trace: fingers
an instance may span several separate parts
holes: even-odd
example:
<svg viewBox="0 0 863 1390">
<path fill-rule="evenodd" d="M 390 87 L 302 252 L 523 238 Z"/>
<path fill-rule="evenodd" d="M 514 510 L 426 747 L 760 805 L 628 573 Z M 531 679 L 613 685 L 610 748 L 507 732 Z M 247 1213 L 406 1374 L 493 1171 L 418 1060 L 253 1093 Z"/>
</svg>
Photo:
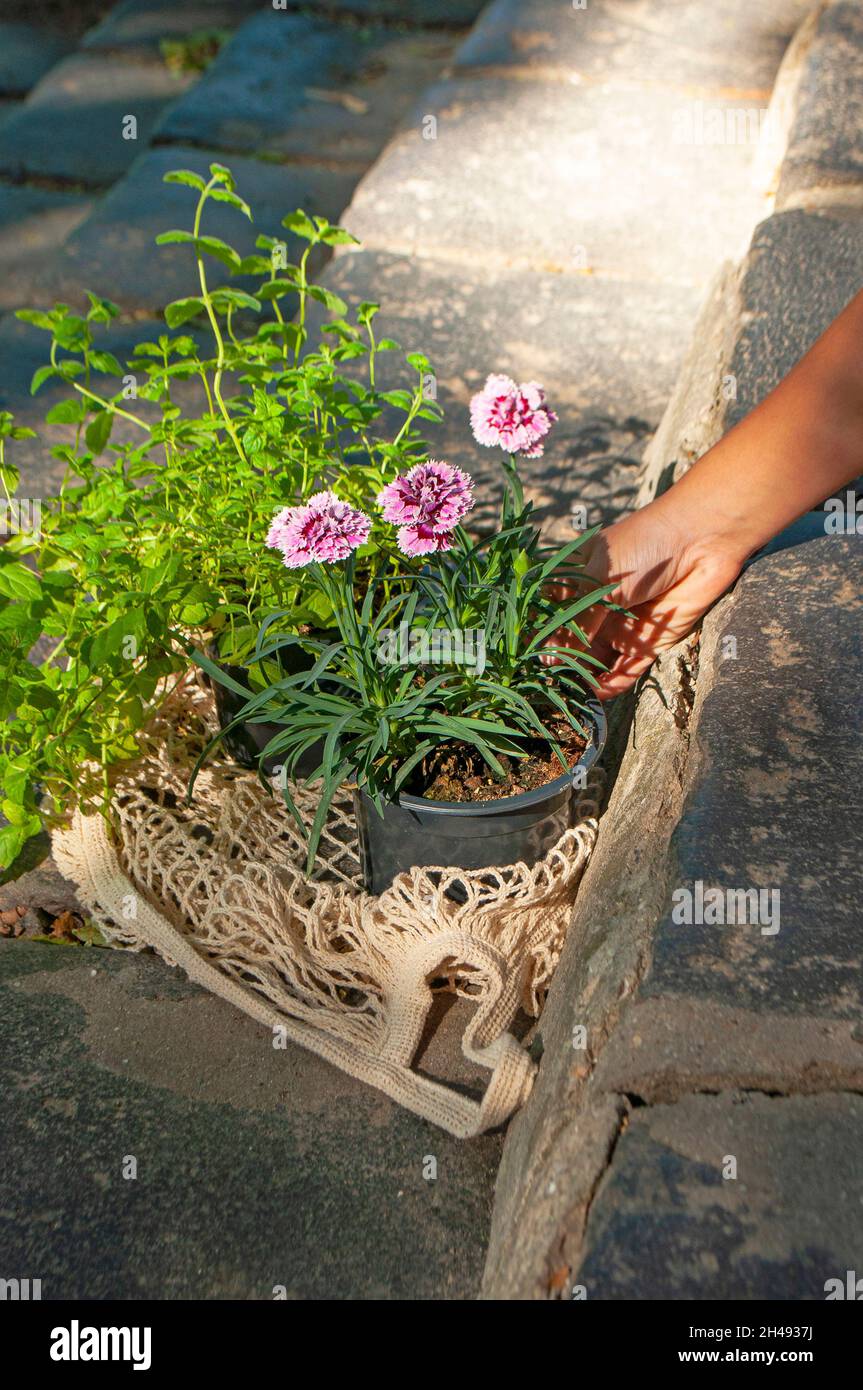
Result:
<svg viewBox="0 0 863 1390">
<path fill-rule="evenodd" d="M 599 683 L 595 693 L 600 700 L 608 700 L 630 689 L 636 682 L 651 666 L 655 658 L 654 652 L 638 656 L 619 656 L 607 672 L 599 675 Z"/>
</svg>

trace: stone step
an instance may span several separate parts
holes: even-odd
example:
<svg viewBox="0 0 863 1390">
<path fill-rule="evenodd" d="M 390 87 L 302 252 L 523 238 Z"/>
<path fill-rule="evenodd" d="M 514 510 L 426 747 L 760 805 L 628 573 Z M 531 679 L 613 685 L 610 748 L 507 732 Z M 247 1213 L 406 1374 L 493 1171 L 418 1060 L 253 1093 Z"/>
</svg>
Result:
<svg viewBox="0 0 863 1390">
<path fill-rule="evenodd" d="M 182 142 L 278 160 L 302 159 L 355 164 L 362 172 L 375 159 L 404 112 L 412 105 L 417 91 L 429 83 L 451 55 L 455 40 L 448 34 L 400 31 L 376 27 L 353 28 L 301 14 L 264 11 L 245 24 L 196 85 L 161 119 L 155 134 L 159 142 Z"/>
<path fill-rule="evenodd" d="M 4 122 L 0 139 L 0 173 L 16 179 L 48 180 L 89 188 L 105 188 L 120 179 L 147 143 L 165 106 L 179 97 L 191 84 L 193 77 L 172 73 L 165 64 L 111 56 L 75 54 L 58 63 L 32 92 L 27 101 Z"/>
<path fill-rule="evenodd" d="M 18 97 L 28 93 L 45 74 L 71 50 L 73 44 L 58 31 L 24 23 L 0 21 L 0 98 Z"/>
<path fill-rule="evenodd" d="M 578 1280 L 588 1300 L 824 1300 L 835 1279 L 847 1289 L 846 1271 L 859 1269 L 859 1239 L 849 1215 L 856 1206 L 860 1146 L 863 1141 L 863 1098 L 826 1095 L 785 1099 L 731 1092 L 720 1096 L 690 1096 L 675 1106 L 659 1106 L 635 1110 L 619 1140 L 609 1174 L 590 1210 Z M 696 1349 L 719 1344 L 694 1342 Z"/>
<path fill-rule="evenodd" d="M 527 265 L 556 273 L 589 272 L 625 280 L 661 279 L 703 287 L 727 253 L 742 254 L 752 226 L 765 208 L 764 200 L 746 185 L 759 130 L 744 99 L 724 100 L 711 106 L 724 120 L 739 117 L 748 136 L 743 142 L 704 147 L 704 103 L 684 101 L 678 92 L 656 89 L 611 96 L 601 87 L 555 82 L 461 76 L 442 82 L 424 94 L 378 164 L 362 182 L 344 221 L 365 245 L 404 254 Z M 670 207 L 680 208 L 686 235 L 672 238 L 660 232 Z"/>
<path fill-rule="evenodd" d="M 464 70 L 486 68 L 540 75 L 545 70 L 567 70 L 583 81 L 620 82 L 629 87 L 644 84 L 682 88 L 694 95 L 699 87 L 715 96 L 768 97 L 788 41 L 811 7 L 811 0 L 763 0 L 756 6 L 749 0 L 724 0 L 719 4 L 696 0 L 678 0 L 672 5 L 658 5 L 649 0 L 592 0 L 562 4 L 557 0 L 494 0 L 458 53 L 458 66 Z"/>
<path fill-rule="evenodd" d="M 850 199 L 855 206 L 863 206 L 859 189 L 863 183 L 863 152 L 859 135 L 863 121 L 863 12 L 859 4 L 844 2 L 830 5 L 820 16 L 801 81 L 795 121 L 791 132 L 777 197 L 777 208 L 842 205 Z"/>
<path fill-rule="evenodd" d="M 159 57 L 163 40 L 182 41 L 208 31 L 230 31 L 261 9 L 263 0 L 120 0 L 99 24 L 90 29 L 80 44 L 84 50 L 95 53 L 110 53 L 121 51 L 128 56 Z"/>
<path fill-rule="evenodd" d="M 58 253 L 69 234 L 87 217 L 94 207 L 93 199 L 84 194 L 63 192 L 27 186 L 0 184 L 0 312 L 14 310 L 42 297 L 43 287 Z"/>
</svg>

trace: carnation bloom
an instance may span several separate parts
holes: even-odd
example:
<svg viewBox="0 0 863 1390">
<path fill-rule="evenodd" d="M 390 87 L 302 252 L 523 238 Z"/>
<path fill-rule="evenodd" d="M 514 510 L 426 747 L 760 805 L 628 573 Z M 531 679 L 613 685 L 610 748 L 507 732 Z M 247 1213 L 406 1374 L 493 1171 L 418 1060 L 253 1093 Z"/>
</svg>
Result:
<svg viewBox="0 0 863 1390">
<path fill-rule="evenodd" d="M 451 548 L 453 531 L 437 532 L 427 525 L 421 524 L 406 525 L 399 527 L 397 534 L 398 545 L 402 552 L 409 556 L 415 556 L 446 551 Z"/>
<path fill-rule="evenodd" d="M 376 499 L 382 507 L 384 520 L 401 526 L 412 525 L 428 527 L 434 534 L 451 530 L 473 506 L 472 479 L 466 474 L 444 462 L 431 459 L 426 462 L 418 464 L 383 488 Z"/>
<path fill-rule="evenodd" d="M 508 376 L 497 374 L 488 377 L 484 388 L 472 398 L 470 406 L 471 424 L 476 441 L 485 446 L 499 446 L 511 453 L 520 453 L 533 459 L 543 454 L 543 440 L 558 417 L 546 404 L 544 388 L 534 382 L 518 385 Z"/>
<path fill-rule="evenodd" d="M 398 526 L 398 544 L 403 553 L 413 556 L 448 550 L 452 545 L 452 530 L 473 505 L 472 480 L 467 474 L 444 462 L 432 459 L 415 466 L 382 489 L 376 501 L 382 506 L 385 520 Z"/>
<path fill-rule="evenodd" d="M 290 568 L 299 568 L 314 562 L 327 563 L 343 560 L 367 540 L 371 526 L 370 518 L 338 498 L 330 491 L 322 491 L 311 496 L 305 505 L 286 507 L 273 518 L 266 540 L 267 547 L 281 550 L 285 565 Z"/>
</svg>

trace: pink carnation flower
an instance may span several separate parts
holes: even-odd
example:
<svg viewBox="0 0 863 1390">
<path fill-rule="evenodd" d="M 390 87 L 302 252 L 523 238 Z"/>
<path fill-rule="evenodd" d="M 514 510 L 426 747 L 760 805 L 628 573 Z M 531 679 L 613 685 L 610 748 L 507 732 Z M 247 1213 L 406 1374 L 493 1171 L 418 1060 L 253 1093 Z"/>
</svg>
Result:
<svg viewBox="0 0 863 1390">
<path fill-rule="evenodd" d="M 286 507 L 275 516 L 271 524 L 266 541 L 268 547 L 281 550 L 285 566 L 298 569 L 314 562 L 331 563 L 345 559 L 367 540 L 371 526 L 370 518 L 338 498 L 330 491 L 322 491 L 313 495 L 305 505 Z"/>
<path fill-rule="evenodd" d="M 451 550 L 453 531 L 437 532 L 427 525 L 421 524 L 405 525 L 398 528 L 397 541 L 402 552 L 409 556 L 417 556 Z"/>
<path fill-rule="evenodd" d="M 470 406 L 471 425 L 476 439 L 483 446 L 498 446 L 510 453 L 520 453 L 529 458 L 540 457 L 543 453 L 543 440 L 559 417 L 546 405 L 544 388 L 534 382 L 518 385 L 508 376 L 497 374 L 488 377 L 484 388 L 472 398 Z"/>
<path fill-rule="evenodd" d="M 444 462 L 431 459 L 412 467 L 407 474 L 400 475 L 378 494 L 377 501 L 382 506 L 384 520 L 400 526 L 423 526 L 436 533 L 451 530 L 473 506 L 472 479 L 466 474 Z"/>
</svg>

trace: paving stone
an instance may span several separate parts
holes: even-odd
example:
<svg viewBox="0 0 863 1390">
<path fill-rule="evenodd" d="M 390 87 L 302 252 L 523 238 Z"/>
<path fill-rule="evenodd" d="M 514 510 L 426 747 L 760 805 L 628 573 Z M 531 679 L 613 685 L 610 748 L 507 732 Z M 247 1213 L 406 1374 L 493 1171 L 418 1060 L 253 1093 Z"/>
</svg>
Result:
<svg viewBox="0 0 863 1390">
<path fill-rule="evenodd" d="M 563 272 L 585 269 L 630 280 L 659 278 L 703 286 L 726 256 L 743 249 L 765 203 L 747 184 L 754 144 L 699 144 L 691 106 L 677 93 L 653 90 L 611 100 L 601 87 L 462 77 L 435 85 L 419 100 L 404 128 L 358 188 L 345 223 L 365 244 L 404 254 L 442 255 L 468 262 L 486 260 Z M 724 113 L 746 112 L 739 99 L 723 103 Z M 678 227 L 673 237 L 666 231 L 671 208 L 677 211 Z"/>
<path fill-rule="evenodd" d="M 648 0 L 591 0 L 580 8 L 554 0 L 498 0 L 488 8 L 458 53 L 458 66 L 518 68 L 537 72 L 553 68 L 568 68 L 591 80 L 619 78 L 626 83 L 645 82 L 694 87 L 699 85 L 763 97 L 768 96 L 786 44 L 811 7 L 808 0 L 769 0 L 754 7 L 748 0 L 724 0 L 719 6 L 711 0 L 679 0 L 672 6 L 659 6 Z"/>
<path fill-rule="evenodd" d="M 162 39 L 180 40 L 204 31 L 233 29 L 262 7 L 262 0 L 123 0 L 111 8 L 104 20 L 89 31 L 82 40 L 81 48 L 101 52 L 123 51 L 159 54 Z"/>
<path fill-rule="evenodd" d="M 29 91 L 50 68 L 67 54 L 72 45 L 61 33 L 23 23 L 0 22 L 0 95 L 6 96 L 23 94 Z"/>
<path fill-rule="evenodd" d="M 482 10 L 485 0 L 436 0 L 430 5 L 427 0 L 318 0 L 315 10 L 336 18 L 353 16 L 361 19 L 380 20 L 407 26 L 451 28 L 460 28 L 471 24 Z M 307 0 L 286 0 L 285 8 L 303 7 Z"/>
<path fill-rule="evenodd" d="M 794 210 L 772 216 L 755 230 L 741 285 L 742 326 L 730 369 L 737 381 L 737 397 L 729 409 L 728 428 L 742 418 L 778 384 L 863 285 L 863 211 L 827 211 L 816 213 Z"/>
<path fill-rule="evenodd" d="M 863 1209 L 859 1193 L 859 1154 L 863 1136 L 863 1097 L 843 1095 L 780 1099 L 756 1095 L 690 1096 L 674 1105 L 638 1109 L 630 1116 L 589 1214 L 584 1258 L 571 1277 L 586 1288 L 587 1299 L 674 1300 L 824 1300 L 826 1283 L 859 1269 L 863 1235 Z M 722 1177 L 728 1156 L 736 1158 L 737 1179 Z"/>
<path fill-rule="evenodd" d="M 399 32 L 378 28 L 357 29 L 270 9 L 246 23 L 197 84 L 162 118 L 156 138 L 255 154 L 260 158 L 315 158 L 325 161 L 353 161 L 363 171 L 377 156 L 397 122 L 416 99 L 416 92 L 436 76 L 453 49 L 449 35 Z"/>
<path fill-rule="evenodd" d="M 527 489 L 552 534 L 571 539 L 570 509 L 575 502 L 587 505 L 589 525 L 613 517 L 631 502 L 644 438 L 660 416 L 679 363 L 679 351 L 693 319 L 697 300 L 692 290 L 660 285 L 624 285 L 585 276 L 561 276 L 433 262 L 362 251 L 338 256 L 325 273 L 325 283 L 353 305 L 367 298 L 383 305 L 376 323 L 378 337 L 391 336 L 407 351 L 423 350 L 435 366 L 437 398 L 446 413 L 442 426 L 422 422 L 432 452 L 473 473 L 489 498 L 498 496 L 497 452 L 477 446 L 470 432 L 467 408 L 471 397 L 491 372 L 502 371 L 520 380 L 541 380 L 560 418 L 549 440 L 544 457 L 524 466 Z M 386 387 L 412 385 L 412 373 L 397 353 L 383 355 L 378 383 Z M 649 360 L 639 345 L 650 338 Z"/>
<path fill-rule="evenodd" d="M 820 16 L 812 45 L 808 52 L 799 87 L 796 112 L 782 169 L 776 206 L 809 201 L 806 195 L 838 187 L 860 185 L 863 180 L 863 144 L 859 135 L 863 121 L 863 10 L 855 3 L 838 3 L 828 6 Z"/>
<path fill-rule="evenodd" d="M 0 310 L 5 311 L 30 304 L 41 295 L 41 286 L 50 272 L 53 258 L 70 233 L 79 225 L 92 209 L 93 200 L 81 194 L 52 191 L 34 187 L 0 184 Z"/>
<path fill-rule="evenodd" d="M 858 674 L 863 655 L 863 542 L 856 537 L 828 537 L 760 560 L 745 573 L 724 616 L 698 721 L 697 751 L 691 765 L 687 807 L 674 837 L 674 865 L 668 888 L 691 887 L 697 881 L 723 888 L 771 888 L 782 893 L 779 931 L 764 926 L 674 925 L 670 902 L 656 933 L 651 968 L 640 990 L 640 998 L 672 994 L 761 1011 L 771 1010 L 793 1018 L 800 1014 L 824 1019 L 861 1019 L 861 873 L 857 846 L 863 826 L 863 748 L 849 733 L 859 727 L 863 706 Z"/>
<path fill-rule="evenodd" d="M 161 63 L 146 63 L 78 53 L 60 62 L 40 83 L 22 107 L 5 121 L 0 140 L 0 172 L 19 178 L 37 176 L 90 187 L 105 187 L 122 176 L 146 144 L 158 118 L 166 104 L 177 99 L 191 82 L 191 77 L 174 75 Z M 133 116 L 137 122 L 135 138 L 123 138 L 126 118 Z"/>
<path fill-rule="evenodd" d="M 164 172 L 183 167 L 207 175 L 210 161 L 226 162 L 220 152 L 170 146 L 146 152 L 68 242 L 56 268 L 53 284 L 58 297 L 78 303 L 85 287 L 112 298 L 126 312 L 154 313 L 173 300 L 198 292 L 195 259 L 188 246 L 155 246 L 155 236 L 172 228 L 190 228 L 194 209 L 193 190 L 163 183 Z M 257 235 L 286 236 L 280 219 L 298 207 L 337 221 L 350 196 L 356 175 L 306 166 L 284 168 L 265 162 L 233 156 L 227 161 L 235 175 L 239 191 L 253 207 L 254 223 L 224 204 L 212 204 L 207 214 L 205 232 L 226 239 L 244 255 L 252 252 Z M 230 273 L 213 260 L 213 285 L 224 283 Z M 293 241 L 287 237 L 290 255 Z"/>
<path fill-rule="evenodd" d="M 501 1136 L 491 1134 L 464 1145 L 299 1049 L 274 1050 L 269 1032 L 154 958 L 104 950 L 2 941 L 0 945 L 0 1029 L 3 1033 L 2 1184 L 2 1249 L 10 1267 L 39 1274 L 43 1298 L 228 1298 L 272 1300 L 275 1285 L 285 1285 L 289 1299 L 471 1299 L 477 1291 Z M 456 1038 L 454 1025 L 423 1063 L 437 1074 Z M 138 1159 L 136 1181 L 122 1177 L 125 1155 Z M 437 1158 L 437 1180 L 422 1177 L 425 1156 Z"/>
</svg>

